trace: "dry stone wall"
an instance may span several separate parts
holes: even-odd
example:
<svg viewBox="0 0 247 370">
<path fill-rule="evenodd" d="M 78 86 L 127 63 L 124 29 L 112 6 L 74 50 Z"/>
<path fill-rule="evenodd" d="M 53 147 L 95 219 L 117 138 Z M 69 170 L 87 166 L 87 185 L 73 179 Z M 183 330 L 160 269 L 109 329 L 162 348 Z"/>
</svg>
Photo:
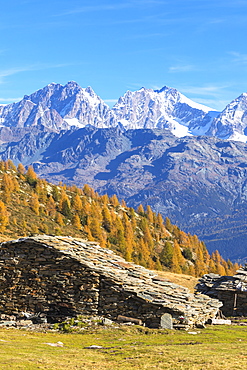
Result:
<svg viewBox="0 0 247 370">
<path fill-rule="evenodd" d="M 67 316 L 75 316 L 79 314 L 90 315 L 100 315 L 114 320 L 120 315 L 139 319 L 149 327 L 159 327 L 162 315 L 166 313 L 171 314 L 174 324 L 187 326 L 202 325 L 208 320 L 215 317 L 221 304 L 218 300 L 202 295 L 193 295 L 187 289 L 160 278 L 154 273 L 140 266 L 126 261 L 109 250 L 101 248 L 95 243 L 68 237 L 55 237 L 43 235 L 2 243 L 0 250 L 0 314 L 17 315 L 21 312 L 44 313 L 49 319 L 58 320 Z"/>
<path fill-rule="evenodd" d="M 1 246 L 0 255 L 0 288 L 1 292 L 0 305 L 0 312 L 10 314 L 17 313 L 21 311 L 36 312 L 44 312 L 51 316 L 62 315 L 60 314 L 73 315 L 78 311 L 82 311 L 86 314 L 97 314 L 99 291 L 99 275 L 95 273 L 90 269 L 82 265 L 74 258 L 60 253 L 55 249 L 27 240 L 24 242 L 17 242 L 11 246 L 7 243 Z"/>
<path fill-rule="evenodd" d="M 202 277 L 196 287 L 197 291 L 201 293 L 206 294 L 211 297 L 219 299 L 223 304 L 221 309 L 222 313 L 226 316 L 247 316 L 247 264 L 245 266 L 239 269 L 234 276 L 222 276 L 215 274 L 207 274 Z"/>
</svg>

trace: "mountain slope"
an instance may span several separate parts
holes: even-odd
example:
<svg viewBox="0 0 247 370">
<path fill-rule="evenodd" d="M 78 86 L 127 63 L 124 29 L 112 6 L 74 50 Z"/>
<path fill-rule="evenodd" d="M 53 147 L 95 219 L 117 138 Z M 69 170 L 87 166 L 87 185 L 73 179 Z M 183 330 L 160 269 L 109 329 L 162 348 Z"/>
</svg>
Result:
<svg viewBox="0 0 247 370">
<path fill-rule="evenodd" d="M 150 204 L 155 211 L 169 217 L 181 227 L 191 233 L 195 233 L 206 242 L 210 250 L 219 249 L 225 258 L 242 259 L 247 257 L 247 243 L 245 239 L 247 222 L 247 145 L 240 142 L 224 141 L 214 138 L 200 136 L 194 137 L 177 138 L 165 130 L 133 130 L 123 131 L 117 127 L 110 129 L 98 129 L 91 127 L 50 134 L 46 132 L 34 135 L 27 135 L 19 142 L 8 145 L 0 155 L 3 160 L 10 158 L 17 163 L 22 162 L 26 165 L 33 163 L 36 173 L 52 182 L 62 181 L 67 184 L 74 184 L 78 186 L 87 183 L 100 193 L 116 194 L 121 199 L 125 199 L 128 204 L 136 208 L 141 203 L 146 206 Z"/>
<path fill-rule="evenodd" d="M 145 211 L 141 205 L 137 211 L 126 206 L 124 202 L 120 203 L 115 195 L 110 198 L 106 195 L 100 196 L 86 184 L 82 189 L 73 186 L 69 188 L 65 185 L 56 186 L 38 178 L 32 167 L 25 171 L 23 165 L 19 165 L 17 170 L 11 161 L 6 162 L 0 162 L 0 234 L 5 237 L 13 238 L 38 233 L 50 233 L 58 235 L 62 234 L 82 237 L 100 242 L 101 247 L 109 248 L 124 256 L 129 261 L 133 261 L 150 268 L 170 270 L 177 273 L 184 272 L 193 275 L 199 276 L 207 272 L 217 272 L 222 274 L 233 273 L 238 266 L 224 261 L 217 251 L 210 256 L 204 244 L 196 237 L 185 233 L 167 219 L 164 224 L 161 214 L 157 214 L 148 206 Z"/>
</svg>

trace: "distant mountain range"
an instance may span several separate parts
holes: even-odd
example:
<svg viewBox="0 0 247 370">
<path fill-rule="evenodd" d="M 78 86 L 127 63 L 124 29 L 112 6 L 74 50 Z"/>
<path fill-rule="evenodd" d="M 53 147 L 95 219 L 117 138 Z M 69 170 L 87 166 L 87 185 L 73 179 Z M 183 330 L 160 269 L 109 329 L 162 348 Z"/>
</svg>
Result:
<svg viewBox="0 0 247 370">
<path fill-rule="evenodd" d="M 53 182 L 62 181 L 80 186 L 87 183 L 100 193 L 116 194 L 127 201 L 128 205 L 135 207 L 140 204 L 149 205 L 189 232 L 195 233 L 206 242 L 209 250 L 219 249 L 224 258 L 241 259 L 247 258 L 247 94 L 243 94 L 232 102 L 221 113 L 192 101 L 174 89 L 166 87 L 156 90 L 142 88 L 134 92 L 128 91 L 111 110 L 90 88 L 81 88 L 76 82 L 69 82 L 64 86 L 57 84 L 51 84 L 16 103 L 0 106 L 0 158 L 4 160 L 11 159 L 16 163 L 21 162 L 25 165 L 33 164 L 37 173 Z"/>
<path fill-rule="evenodd" d="M 0 105 L 0 128 L 7 127 L 22 129 L 30 127 L 43 127 L 48 130 L 57 132 L 75 127 L 81 128 L 89 125 L 99 128 L 109 128 L 118 126 L 125 129 L 166 129 L 170 131 L 176 136 L 181 137 L 189 135 L 201 135 L 214 136 L 219 138 L 247 142 L 247 93 L 243 94 L 229 104 L 222 112 L 218 112 L 206 106 L 193 102 L 175 89 L 167 87 L 157 90 L 142 88 L 135 92 L 128 91 L 118 101 L 112 109 L 99 97 L 95 93 L 91 87 L 82 88 L 74 81 L 68 82 L 65 86 L 53 83 L 24 98 L 19 102 L 6 105 Z"/>
</svg>

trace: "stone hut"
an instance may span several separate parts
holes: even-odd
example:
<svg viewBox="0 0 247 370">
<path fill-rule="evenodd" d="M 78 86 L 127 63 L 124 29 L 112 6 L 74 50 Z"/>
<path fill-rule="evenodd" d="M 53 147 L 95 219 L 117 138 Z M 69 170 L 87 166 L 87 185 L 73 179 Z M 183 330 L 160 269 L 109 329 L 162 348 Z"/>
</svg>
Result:
<svg viewBox="0 0 247 370">
<path fill-rule="evenodd" d="M 213 298 L 219 299 L 223 304 L 221 309 L 222 313 L 226 316 L 247 316 L 247 264 L 238 270 L 234 276 L 222 276 L 215 274 L 207 274 L 202 277 L 196 287 L 197 292 L 205 294 Z"/>
<path fill-rule="evenodd" d="M 196 296 L 190 293 L 188 289 L 174 284 L 159 277 L 153 272 L 135 264 L 127 262 L 112 251 L 102 248 L 95 243 L 69 237 L 41 235 L 2 243 L 0 247 L 0 312 L 9 315 L 18 315 L 22 312 L 34 314 L 44 313 L 49 320 L 58 321 L 63 318 L 80 314 L 93 316 L 98 315 L 114 320 L 121 315 L 141 320 L 147 327 L 160 327 L 161 319 L 164 314 L 171 314 L 174 325 L 185 324 L 189 326 L 198 326 L 215 317 L 221 304 L 218 300 L 202 295 Z"/>
</svg>

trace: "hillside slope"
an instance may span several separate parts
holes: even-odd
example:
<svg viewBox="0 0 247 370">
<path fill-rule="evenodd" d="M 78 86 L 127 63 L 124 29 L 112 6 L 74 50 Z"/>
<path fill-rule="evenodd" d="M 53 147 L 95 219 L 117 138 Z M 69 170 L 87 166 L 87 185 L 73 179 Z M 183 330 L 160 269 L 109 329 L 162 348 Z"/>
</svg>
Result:
<svg viewBox="0 0 247 370">
<path fill-rule="evenodd" d="M 0 154 L 0 158 L 6 160 L 10 158 L 17 163 L 21 162 L 26 165 L 33 164 L 36 172 L 42 177 L 54 183 L 64 182 L 68 184 L 75 184 L 80 187 L 87 183 L 101 194 L 106 193 L 110 196 L 116 194 L 120 199 L 124 199 L 128 205 L 136 208 L 141 202 L 144 206 L 151 205 L 154 211 L 170 218 L 173 222 L 186 231 L 197 235 L 206 242 L 210 252 L 218 248 L 223 257 L 235 260 L 244 260 L 247 256 L 247 234 L 246 230 L 247 222 L 247 143 L 225 141 L 203 136 L 194 137 L 176 138 L 166 130 L 133 130 L 123 131 L 118 128 L 104 129 L 89 127 L 58 133 L 34 132 L 23 137 L 20 141 L 8 145 Z"/>
<path fill-rule="evenodd" d="M 162 216 L 153 212 L 149 205 L 145 210 L 141 204 L 136 211 L 132 208 L 127 207 L 124 201 L 120 203 L 115 194 L 111 197 L 95 193 L 93 189 L 86 185 L 81 189 L 74 186 L 68 187 L 62 183 L 58 186 L 50 184 L 45 180 L 39 179 L 31 166 L 26 171 L 21 163 L 16 170 L 12 161 L 0 162 L 0 231 L 3 237 L 14 238 L 38 233 L 77 236 L 100 242 L 100 246 L 109 248 L 124 256 L 126 260 L 135 262 L 151 269 L 166 270 L 198 276 L 208 272 L 216 272 L 223 275 L 233 273 L 238 266 L 224 260 L 217 251 L 210 256 L 204 243 L 194 235 L 187 234 L 171 223 L 168 217 L 164 222 Z"/>
</svg>

